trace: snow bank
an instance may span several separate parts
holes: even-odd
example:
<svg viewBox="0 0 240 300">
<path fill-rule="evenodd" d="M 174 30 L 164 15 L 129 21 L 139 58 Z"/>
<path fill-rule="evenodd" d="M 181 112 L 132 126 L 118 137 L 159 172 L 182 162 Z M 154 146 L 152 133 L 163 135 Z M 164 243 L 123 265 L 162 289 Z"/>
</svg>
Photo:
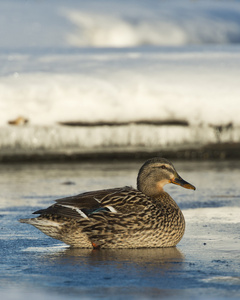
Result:
<svg viewBox="0 0 240 300">
<path fill-rule="evenodd" d="M 28 1 L 20 0 L 0 0 L 0 39 L 2 48 L 16 47 L 18 48 L 25 47 L 64 47 L 68 46 L 83 47 L 87 46 L 94 47 L 128 47 L 146 45 L 178 45 L 201 44 L 227 44 L 240 42 L 240 9 L 239 0 L 231 1 L 218 1 L 212 0 L 192 1 L 186 0 L 178 1 L 132 0 L 128 1 L 106 0 L 79 1 L 71 0 L 67 1 L 59 0 L 37 2 L 33 0 Z"/>
<path fill-rule="evenodd" d="M 40 125 L 49 125 L 67 121 L 92 122 L 106 121 L 117 122 L 129 122 L 143 120 L 157 121 L 182 120 L 192 125 L 218 125 L 232 123 L 240 126 L 239 113 L 240 104 L 239 100 L 240 56 L 239 48 L 211 49 L 204 48 L 166 49 L 155 48 L 151 49 L 109 50 L 105 52 L 98 50 L 89 53 L 83 52 L 71 54 L 47 54 L 1 55 L 0 62 L 2 63 L 8 59 L 7 68 L 0 71 L 2 75 L 0 82 L 0 124 L 3 125 L 13 118 L 22 115 L 28 118 L 31 124 Z"/>
<path fill-rule="evenodd" d="M 240 76 L 240 1 L 159 1 L 151 0 L 109 1 L 105 0 L 83 1 L 46 1 L 0 0 L 0 37 L 1 41 L 0 58 L 0 105 L 1 149 L 52 149 L 63 145 L 71 148 L 82 147 L 87 150 L 91 147 L 156 147 L 185 144 L 204 144 L 212 141 L 239 142 Z M 29 119 L 27 126 L 16 129 L 7 124 L 20 116 Z M 94 128 L 72 128 L 58 125 L 58 123 L 75 122 L 95 125 Z M 165 127 L 148 125 L 152 123 L 180 123 L 190 126 L 172 127 L 170 131 Z M 102 126 L 96 127 L 100 123 L 124 124 L 121 128 Z M 146 124 L 136 126 L 138 122 Z M 218 135 L 223 127 L 225 131 Z"/>
<path fill-rule="evenodd" d="M 162 1 L 140 1 L 140 5 L 136 8 L 136 1 L 130 1 L 127 3 L 123 1 L 123 3 L 115 2 L 109 9 L 108 2 L 104 3 L 103 7 L 100 5 L 94 5 L 96 9 L 87 7 L 80 10 L 65 9 L 63 15 L 71 22 L 75 25 L 75 30 L 67 35 L 67 40 L 71 45 L 81 47 L 85 46 L 102 47 L 130 47 L 142 45 L 176 45 L 203 44 L 210 44 L 215 43 L 219 44 L 240 43 L 240 10 L 239 3 L 219 1 L 199 1 L 192 3 L 189 1 L 172 1 L 169 3 Z"/>
</svg>

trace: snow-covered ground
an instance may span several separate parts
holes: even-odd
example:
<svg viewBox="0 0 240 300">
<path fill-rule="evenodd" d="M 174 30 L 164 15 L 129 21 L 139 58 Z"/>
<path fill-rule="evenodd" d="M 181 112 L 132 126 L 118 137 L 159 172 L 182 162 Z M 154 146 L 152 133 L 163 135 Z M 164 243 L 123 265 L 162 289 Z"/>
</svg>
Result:
<svg viewBox="0 0 240 300">
<path fill-rule="evenodd" d="M 45 1 L 1 0 L 0 5 L 0 38 L 1 42 L 0 55 L 0 147 L 1 151 L 38 150 L 78 149 L 82 151 L 120 147 L 164 148 L 185 145 L 205 145 L 212 142 L 240 142 L 239 114 L 240 110 L 240 1 L 132 1 L 53 1 Z M 23 127 L 10 126 L 8 122 L 20 116 L 26 117 L 30 121 Z M 59 125 L 59 122 L 76 122 L 97 125 L 93 127 L 72 127 Z M 180 122 L 181 126 L 167 126 L 160 123 Z M 108 123 L 119 125 L 109 127 Z"/>
<path fill-rule="evenodd" d="M 4 125 L 9 120 L 20 115 L 27 117 L 31 124 L 50 125 L 65 121 L 95 122 L 100 121 L 123 122 L 145 120 L 157 121 L 176 120 L 183 120 L 192 124 L 226 124 L 231 122 L 240 126 L 239 114 L 240 102 L 240 87 L 239 83 L 240 73 L 240 50 L 238 46 L 222 48 L 204 46 L 196 48 L 187 47 L 181 48 L 135 48 L 120 50 L 116 49 L 106 50 L 92 50 L 86 49 L 68 53 L 30 53 L 25 51 L 24 54 L 1 54 L 1 65 L 6 64 L 2 71 L 9 70 L 2 75 L 0 84 L 1 96 L 0 124 Z"/>
</svg>

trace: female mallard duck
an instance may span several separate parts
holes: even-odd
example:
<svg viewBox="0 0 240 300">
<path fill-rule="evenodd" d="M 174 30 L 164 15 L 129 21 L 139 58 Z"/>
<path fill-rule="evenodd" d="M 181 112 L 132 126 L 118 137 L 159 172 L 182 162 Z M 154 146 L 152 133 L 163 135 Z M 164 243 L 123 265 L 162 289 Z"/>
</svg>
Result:
<svg viewBox="0 0 240 300">
<path fill-rule="evenodd" d="M 75 196 L 59 199 L 51 207 L 34 212 L 34 214 L 40 214 L 39 217 L 28 219 L 21 219 L 20 222 L 30 224 L 34 226 L 50 237 L 60 240 L 74 247 L 89 248 L 131 248 L 154 247 L 168 247 L 175 246 L 181 239 L 184 233 L 185 227 L 185 222 L 184 217 L 179 207 L 169 194 L 163 190 L 163 186 L 168 183 L 173 183 L 182 186 L 186 188 L 195 190 L 195 187 L 181 178 L 178 174 L 171 162 L 163 158 L 154 158 L 145 162 L 139 171 L 137 179 L 137 189 L 130 187 L 114 188 L 83 193 Z"/>
</svg>

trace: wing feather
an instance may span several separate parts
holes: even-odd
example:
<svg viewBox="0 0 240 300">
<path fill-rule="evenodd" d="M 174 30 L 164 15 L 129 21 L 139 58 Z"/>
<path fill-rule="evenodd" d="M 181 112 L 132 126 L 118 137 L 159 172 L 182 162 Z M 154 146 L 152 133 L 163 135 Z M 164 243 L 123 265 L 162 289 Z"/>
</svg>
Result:
<svg viewBox="0 0 240 300">
<path fill-rule="evenodd" d="M 78 195 L 59 199 L 55 200 L 56 203 L 45 209 L 39 210 L 33 213 L 35 214 L 46 215 L 54 215 L 64 217 L 76 218 L 77 219 L 81 218 L 86 218 L 93 213 L 104 212 L 124 213 L 128 213 L 134 211 L 138 212 L 144 209 L 144 204 L 142 198 L 144 198 L 142 193 L 130 187 L 123 187 L 119 188 L 107 189 L 83 193 Z"/>
</svg>

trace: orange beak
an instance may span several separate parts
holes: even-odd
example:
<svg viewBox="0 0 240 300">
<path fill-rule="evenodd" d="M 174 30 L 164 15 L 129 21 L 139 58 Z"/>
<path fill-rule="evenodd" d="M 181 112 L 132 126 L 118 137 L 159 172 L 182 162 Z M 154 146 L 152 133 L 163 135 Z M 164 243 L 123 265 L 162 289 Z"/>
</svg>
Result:
<svg viewBox="0 0 240 300">
<path fill-rule="evenodd" d="M 189 183 L 184 180 L 179 176 L 180 177 L 173 178 L 170 182 L 174 184 L 179 185 L 185 188 L 190 189 L 196 190 L 195 186 L 193 186 L 193 185 Z"/>
</svg>

